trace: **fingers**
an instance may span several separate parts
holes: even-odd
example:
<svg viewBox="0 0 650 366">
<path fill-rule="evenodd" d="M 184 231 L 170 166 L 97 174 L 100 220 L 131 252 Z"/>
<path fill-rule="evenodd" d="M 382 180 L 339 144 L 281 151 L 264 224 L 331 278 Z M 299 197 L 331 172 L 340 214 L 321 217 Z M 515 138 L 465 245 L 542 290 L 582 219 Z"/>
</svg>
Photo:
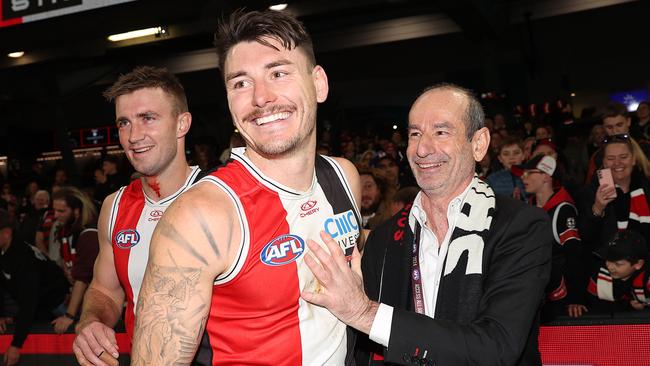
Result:
<svg viewBox="0 0 650 366">
<path fill-rule="evenodd" d="M 362 277 L 361 264 L 361 255 L 358 250 L 356 246 L 354 246 L 351 258 L 351 267 L 354 272 L 361 277 Z"/>
<path fill-rule="evenodd" d="M 97 355 L 101 355 L 104 351 L 102 350 L 97 353 L 94 353 L 86 341 L 86 340 L 78 336 L 73 344 L 73 350 L 78 361 L 82 366 L 86 365 L 105 366 L 110 366 L 100 359 Z"/>
</svg>

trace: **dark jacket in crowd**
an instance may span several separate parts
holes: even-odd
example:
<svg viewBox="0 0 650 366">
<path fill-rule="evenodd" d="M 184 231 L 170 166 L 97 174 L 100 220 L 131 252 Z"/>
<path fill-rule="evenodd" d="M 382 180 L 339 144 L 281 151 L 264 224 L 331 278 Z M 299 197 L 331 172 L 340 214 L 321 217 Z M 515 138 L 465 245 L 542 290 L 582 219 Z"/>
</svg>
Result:
<svg viewBox="0 0 650 366">
<path fill-rule="evenodd" d="M 2 274 L 0 278 L 1 289 L 8 292 L 17 303 L 18 311 L 14 319 L 15 327 L 12 345 L 21 348 L 35 319 L 44 320 L 50 320 L 54 317 L 53 311 L 62 304 L 69 289 L 69 284 L 59 266 L 45 257 L 36 247 L 15 240 L 5 252 L 0 254 L 0 270 Z"/>
</svg>

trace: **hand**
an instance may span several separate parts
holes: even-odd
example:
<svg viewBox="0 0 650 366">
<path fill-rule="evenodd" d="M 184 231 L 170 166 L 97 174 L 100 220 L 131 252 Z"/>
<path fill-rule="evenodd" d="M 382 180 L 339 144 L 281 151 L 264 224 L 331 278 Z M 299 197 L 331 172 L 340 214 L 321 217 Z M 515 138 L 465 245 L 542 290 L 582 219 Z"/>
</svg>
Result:
<svg viewBox="0 0 650 366">
<path fill-rule="evenodd" d="M 518 200 L 521 200 L 521 191 L 519 187 L 515 187 L 513 191 L 512 197 Z"/>
<path fill-rule="evenodd" d="M 588 312 L 588 310 L 586 306 L 581 304 L 571 304 L 567 306 L 567 312 L 570 317 L 579 317 L 583 315 L 584 313 Z"/>
<path fill-rule="evenodd" d="M 114 330 L 102 323 L 97 321 L 89 321 L 91 322 L 80 323 L 77 327 L 77 336 L 74 341 L 73 346 L 73 350 L 80 365 L 112 366 L 106 357 L 111 357 L 116 360 L 119 356 L 117 343 Z"/>
<path fill-rule="evenodd" d="M 640 302 L 636 300 L 632 300 L 631 299 L 630 304 L 635 310 L 642 310 L 645 308 L 645 304 Z"/>
<path fill-rule="evenodd" d="M 6 332 L 7 322 L 6 318 L 4 317 L 0 317 L 0 333 L 4 333 Z"/>
<path fill-rule="evenodd" d="M 596 192 L 594 205 L 596 209 L 601 212 L 605 209 L 606 206 L 616 198 L 615 194 L 617 189 L 608 185 L 602 185 L 604 186 L 599 186 Z"/>
<path fill-rule="evenodd" d="M 60 334 L 65 333 L 70 326 L 74 321 L 74 320 L 69 318 L 65 316 L 60 316 L 51 322 L 54 326 L 54 331 L 58 334 Z"/>
<path fill-rule="evenodd" d="M 4 355 L 4 365 L 7 366 L 11 366 L 15 365 L 19 362 L 20 356 L 20 349 L 14 346 L 9 346 L 6 351 Z"/>
<path fill-rule="evenodd" d="M 326 308 L 341 321 L 365 333 L 369 333 L 377 310 L 378 304 L 369 300 L 363 290 L 363 283 L 360 265 L 360 255 L 355 246 L 351 258 L 351 268 L 343 252 L 337 243 L 325 232 L 320 232 L 321 238 L 329 250 L 329 254 L 315 242 L 309 239 L 308 246 L 313 254 L 309 253 L 305 258 L 306 263 L 318 281 L 319 285 L 314 293 L 305 289 L 302 293 L 302 298 L 309 302 Z"/>
</svg>

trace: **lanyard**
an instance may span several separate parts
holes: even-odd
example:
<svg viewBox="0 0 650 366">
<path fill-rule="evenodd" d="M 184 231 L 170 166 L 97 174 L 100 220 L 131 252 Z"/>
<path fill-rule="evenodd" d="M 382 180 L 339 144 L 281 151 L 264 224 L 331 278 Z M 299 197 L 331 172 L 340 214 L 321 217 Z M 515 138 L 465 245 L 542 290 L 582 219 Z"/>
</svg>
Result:
<svg viewBox="0 0 650 366">
<path fill-rule="evenodd" d="M 411 268 L 412 286 L 413 302 L 416 313 L 425 314 L 425 310 L 422 287 L 422 281 L 419 260 L 419 246 L 421 231 L 421 226 L 416 219 L 415 233 L 412 248 L 412 270 Z"/>
</svg>

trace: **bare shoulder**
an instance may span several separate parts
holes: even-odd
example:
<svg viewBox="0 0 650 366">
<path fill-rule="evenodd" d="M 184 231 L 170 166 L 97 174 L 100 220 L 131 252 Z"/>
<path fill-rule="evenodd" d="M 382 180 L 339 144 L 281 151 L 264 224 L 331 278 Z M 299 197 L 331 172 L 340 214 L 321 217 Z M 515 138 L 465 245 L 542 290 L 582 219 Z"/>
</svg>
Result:
<svg viewBox="0 0 650 366">
<path fill-rule="evenodd" d="M 347 159 L 339 157 L 332 157 L 341 167 L 349 180 L 353 180 L 355 181 L 359 179 L 359 174 L 355 165 Z"/>
<path fill-rule="evenodd" d="M 197 184 L 177 198 L 167 210 L 157 225 L 151 244 L 151 258 L 161 264 L 172 260 L 179 265 L 210 268 L 214 275 L 219 275 L 221 271 L 225 270 L 234 258 L 240 233 L 234 204 L 222 190 L 208 183 L 203 182 Z"/>
</svg>

